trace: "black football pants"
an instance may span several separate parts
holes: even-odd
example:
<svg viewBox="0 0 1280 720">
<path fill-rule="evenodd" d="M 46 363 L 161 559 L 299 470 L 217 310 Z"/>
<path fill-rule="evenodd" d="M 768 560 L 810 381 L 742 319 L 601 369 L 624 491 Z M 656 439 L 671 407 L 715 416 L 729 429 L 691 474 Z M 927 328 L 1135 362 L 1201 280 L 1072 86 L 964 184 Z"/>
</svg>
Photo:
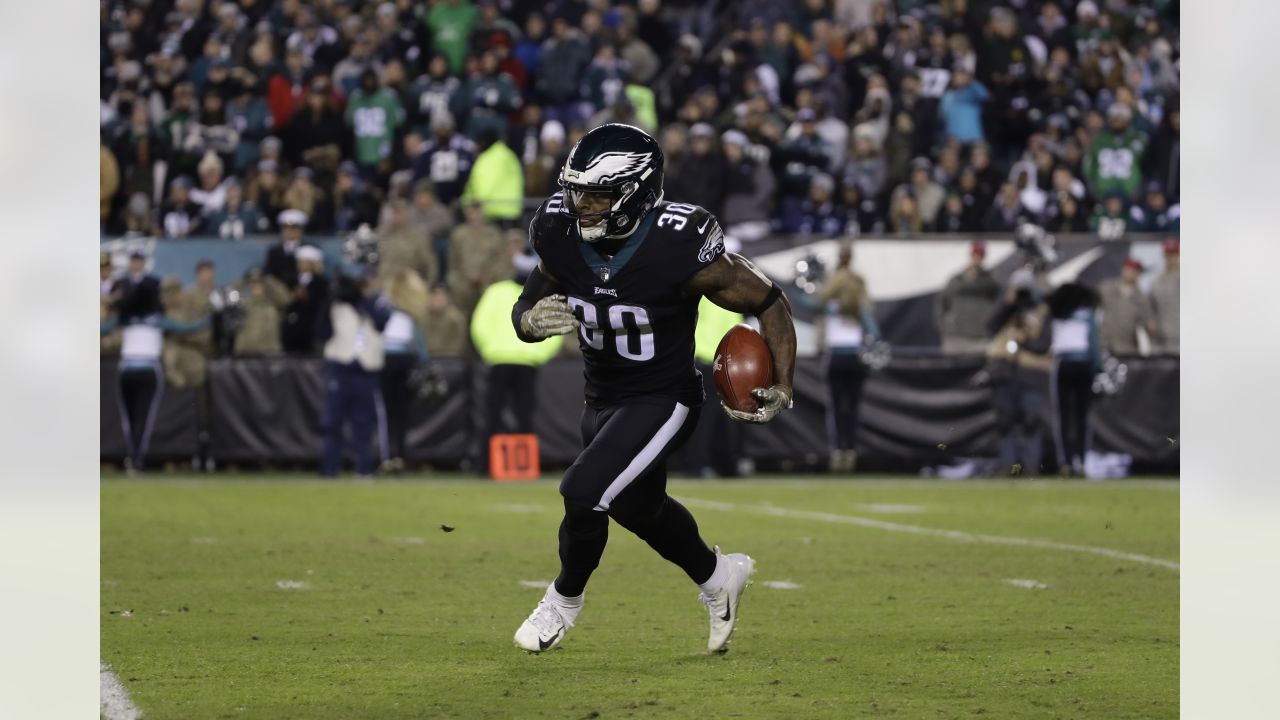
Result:
<svg viewBox="0 0 1280 720">
<path fill-rule="evenodd" d="M 645 541 L 663 557 L 680 567 L 697 584 L 708 580 L 716 568 L 716 557 L 700 536 L 696 522 L 687 509 L 666 494 L 666 459 L 685 441 L 696 425 L 699 409 L 669 400 L 654 399 L 609 407 L 599 411 L 584 405 L 581 426 L 584 449 L 566 473 L 560 486 L 566 512 L 559 531 L 560 574 L 555 581 L 556 590 L 569 598 L 581 595 L 590 576 L 599 563 L 607 541 L 610 518 Z"/>
<path fill-rule="evenodd" d="M 826 359 L 826 372 L 828 383 L 827 432 L 831 450 L 855 450 L 863 388 L 868 375 L 866 367 L 857 354 L 847 353 L 829 353 Z"/>
<path fill-rule="evenodd" d="M 1092 399 L 1092 386 L 1094 375 L 1092 362 L 1088 360 L 1064 360 L 1057 363 L 1052 387 L 1056 412 L 1055 442 L 1059 469 L 1071 468 L 1074 462 L 1082 463 L 1088 450 L 1089 438 L 1088 416 Z"/>
</svg>

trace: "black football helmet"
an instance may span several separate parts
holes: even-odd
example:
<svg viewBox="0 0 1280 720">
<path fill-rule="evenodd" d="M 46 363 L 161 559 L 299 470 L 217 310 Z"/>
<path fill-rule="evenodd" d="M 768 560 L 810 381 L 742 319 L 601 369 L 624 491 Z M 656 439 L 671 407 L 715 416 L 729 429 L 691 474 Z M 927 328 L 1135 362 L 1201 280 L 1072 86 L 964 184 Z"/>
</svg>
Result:
<svg viewBox="0 0 1280 720">
<path fill-rule="evenodd" d="M 664 156 L 656 140 L 639 128 L 623 124 L 609 123 L 590 130 L 573 147 L 559 177 L 559 185 L 563 188 L 565 212 L 578 220 L 579 229 L 583 239 L 592 242 L 608 237 L 617 238 L 629 236 L 647 215 L 663 198 Z M 582 201 L 585 194 L 606 193 L 610 202 L 607 210 L 589 213 L 582 211 Z M 591 227 L 582 227 L 582 220 L 598 217 L 602 220 Z"/>
</svg>

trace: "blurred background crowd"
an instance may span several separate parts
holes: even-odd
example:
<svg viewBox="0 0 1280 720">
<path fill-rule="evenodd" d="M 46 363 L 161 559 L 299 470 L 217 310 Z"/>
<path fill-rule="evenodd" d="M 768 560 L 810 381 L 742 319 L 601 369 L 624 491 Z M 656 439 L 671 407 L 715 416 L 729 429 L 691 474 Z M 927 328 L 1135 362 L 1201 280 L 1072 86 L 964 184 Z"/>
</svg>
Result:
<svg viewBox="0 0 1280 720">
<path fill-rule="evenodd" d="M 729 234 L 747 241 L 778 231 L 803 237 L 1009 231 L 1023 217 L 1056 232 L 1095 232 L 1108 239 L 1136 231 L 1177 234 L 1179 187 L 1178 2 L 1171 0 L 751 0 L 707 3 L 690 0 L 489 0 L 474 3 L 455 0 L 105 0 L 101 1 L 101 219 L 103 235 L 239 237 L 279 231 L 281 210 L 302 210 L 309 234 L 344 233 L 394 222 L 393 201 L 410 204 L 410 220 L 443 256 L 449 229 L 463 221 L 462 204 L 479 202 L 486 222 L 514 227 L 528 206 L 551 193 L 566 151 L 585 130 L 607 121 L 627 122 L 657 133 L 668 156 L 667 197 L 705 206 L 720 217 Z"/>
</svg>

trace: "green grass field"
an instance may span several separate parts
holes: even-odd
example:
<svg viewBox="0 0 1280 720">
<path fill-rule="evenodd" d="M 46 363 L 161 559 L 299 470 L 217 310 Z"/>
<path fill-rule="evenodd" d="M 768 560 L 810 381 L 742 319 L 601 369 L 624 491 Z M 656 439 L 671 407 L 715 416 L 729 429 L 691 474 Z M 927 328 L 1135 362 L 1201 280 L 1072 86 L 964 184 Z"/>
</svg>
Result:
<svg viewBox="0 0 1280 720">
<path fill-rule="evenodd" d="M 543 592 L 520 581 L 547 581 L 555 575 L 559 498 L 554 482 L 507 485 L 464 479 L 356 484 L 257 476 L 217 481 L 170 478 L 102 481 L 101 654 L 149 720 L 221 718 L 969 718 L 1174 718 L 1178 716 L 1179 528 L 1176 481 L 1082 482 L 791 481 L 671 482 L 671 494 L 689 501 L 708 542 L 753 555 L 759 564 L 728 654 L 705 656 L 707 617 L 688 578 L 617 525 L 576 627 L 557 650 L 538 656 L 515 650 L 510 637 Z M 975 535 L 1046 541 L 1007 545 Z M 800 587 L 779 590 L 765 581 L 786 581 Z M 947 535 L 920 532 L 919 528 L 960 531 Z"/>
</svg>

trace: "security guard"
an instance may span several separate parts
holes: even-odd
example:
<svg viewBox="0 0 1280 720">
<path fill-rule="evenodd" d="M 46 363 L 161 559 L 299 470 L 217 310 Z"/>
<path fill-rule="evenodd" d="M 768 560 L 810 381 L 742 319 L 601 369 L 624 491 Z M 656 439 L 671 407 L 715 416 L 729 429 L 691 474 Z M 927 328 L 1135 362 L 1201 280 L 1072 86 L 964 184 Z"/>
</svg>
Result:
<svg viewBox="0 0 1280 720">
<path fill-rule="evenodd" d="M 486 441 L 480 452 L 487 452 L 489 437 L 500 432 L 502 411 L 509 403 L 515 412 L 516 424 L 510 431 L 517 433 L 534 433 L 533 416 L 535 408 L 537 368 L 558 354 L 563 344 L 563 336 L 555 336 L 541 343 L 525 343 L 518 338 L 510 319 L 511 309 L 519 298 L 529 274 L 538 265 L 535 256 L 520 253 L 524 240 L 510 242 L 507 249 L 507 267 L 514 267 L 515 278 L 498 281 L 489 286 L 480 298 L 471 320 L 471 336 L 478 355 L 489 368 L 486 398 Z"/>
<path fill-rule="evenodd" d="M 195 322 L 182 323 L 166 316 L 161 297 L 161 285 L 159 279 L 145 272 L 147 259 L 144 253 L 136 252 L 130 257 L 128 273 L 116 281 L 111 292 L 113 315 L 102 323 L 101 331 L 104 335 L 119 327 L 123 328 L 119 376 L 119 392 L 122 424 L 127 448 L 125 470 L 130 473 L 142 471 L 155 418 L 164 390 L 163 356 L 165 332 L 188 334 L 201 331 L 209 327 L 210 319 L 207 315 Z"/>
<path fill-rule="evenodd" d="M 336 282 L 332 297 L 320 314 L 317 329 L 318 339 L 324 343 L 323 355 L 326 360 L 326 397 L 322 421 L 323 447 L 320 475 L 327 478 L 336 477 L 341 464 L 343 427 L 349 420 L 358 476 L 371 479 L 375 468 L 371 450 L 371 441 L 376 422 L 380 372 L 385 361 L 382 333 L 391 317 L 392 307 L 387 299 L 377 294 L 376 272 L 366 268 L 357 276 L 340 275 Z"/>
</svg>

